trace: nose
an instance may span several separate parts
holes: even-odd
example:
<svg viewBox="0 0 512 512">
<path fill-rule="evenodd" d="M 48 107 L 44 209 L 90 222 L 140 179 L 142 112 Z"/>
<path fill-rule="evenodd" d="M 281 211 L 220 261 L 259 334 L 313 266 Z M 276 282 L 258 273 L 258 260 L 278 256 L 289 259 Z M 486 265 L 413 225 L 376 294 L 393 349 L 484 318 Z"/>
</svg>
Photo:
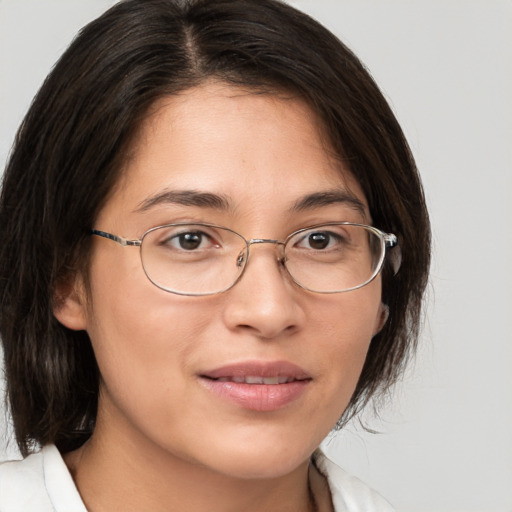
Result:
<svg viewBox="0 0 512 512">
<path fill-rule="evenodd" d="M 304 311 L 298 300 L 301 293 L 306 293 L 293 283 L 277 256 L 279 249 L 275 245 L 265 244 L 252 245 L 249 260 L 240 281 L 227 292 L 227 300 L 224 312 L 224 323 L 231 329 L 249 332 L 263 339 L 273 339 L 291 334 L 300 329 L 304 323 Z"/>
</svg>

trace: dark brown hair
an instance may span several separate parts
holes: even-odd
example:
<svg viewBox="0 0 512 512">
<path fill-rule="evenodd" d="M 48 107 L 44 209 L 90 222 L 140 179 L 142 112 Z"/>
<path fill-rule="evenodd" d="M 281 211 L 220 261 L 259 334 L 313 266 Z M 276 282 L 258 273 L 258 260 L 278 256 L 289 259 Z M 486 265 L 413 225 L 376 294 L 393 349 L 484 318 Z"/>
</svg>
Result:
<svg viewBox="0 0 512 512">
<path fill-rule="evenodd" d="M 374 226 L 398 235 L 403 261 L 397 276 L 386 266 L 383 271 L 383 300 L 392 312 L 382 331 L 373 340 L 355 393 L 342 422 L 374 396 L 386 390 L 397 380 L 417 341 L 422 296 L 426 285 L 430 253 L 430 230 L 421 184 L 411 153 L 393 113 L 364 66 L 335 36 L 306 15 L 276 0 L 123 0 L 82 30 L 48 76 L 20 127 L 3 179 L 0 208 L 0 334 L 3 342 L 8 396 L 18 446 L 24 456 L 37 444 L 55 443 L 63 453 L 79 446 L 91 433 L 95 423 L 99 374 L 87 332 L 66 330 L 53 316 L 55 284 L 75 272 L 85 272 L 90 246 L 90 228 L 119 175 L 125 153 L 150 106 L 160 97 L 182 91 L 211 78 L 265 92 L 288 91 L 301 96 L 318 114 L 337 154 L 346 161 L 367 197 Z"/>
</svg>

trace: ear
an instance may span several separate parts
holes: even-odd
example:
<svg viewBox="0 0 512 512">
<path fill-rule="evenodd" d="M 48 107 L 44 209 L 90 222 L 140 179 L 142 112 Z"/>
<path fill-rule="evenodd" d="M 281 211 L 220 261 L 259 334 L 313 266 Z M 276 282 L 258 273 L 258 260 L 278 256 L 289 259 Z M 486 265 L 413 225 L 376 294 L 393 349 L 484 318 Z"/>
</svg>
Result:
<svg viewBox="0 0 512 512">
<path fill-rule="evenodd" d="M 85 289 L 82 278 L 77 275 L 67 279 L 64 279 L 57 283 L 54 299 L 53 311 L 54 315 L 61 324 L 70 329 L 75 330 L 85 330 L 87 325 L 86 304 L 86 300 Z"/>
<path fill-rule="evenodd" d="M 382 329 L 384 326 L 389 316 L 389 306 L 381 302 L 375 324 L 374 329 L 373 336 L 377 335 Z"/>
</svg>

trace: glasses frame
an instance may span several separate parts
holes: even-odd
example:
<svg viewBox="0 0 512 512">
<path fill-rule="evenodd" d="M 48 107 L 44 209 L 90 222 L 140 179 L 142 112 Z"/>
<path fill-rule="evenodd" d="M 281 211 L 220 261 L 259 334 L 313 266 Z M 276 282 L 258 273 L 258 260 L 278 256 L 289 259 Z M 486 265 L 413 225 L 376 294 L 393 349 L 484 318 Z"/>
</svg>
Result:
<svg viewBox="0 0 512 512">
<path fill-rule="evenodd" d="M 278 261 L 296 285 L 303 289 L 313 293 L 325 294 L 344 293 L 364 287 L 376 278 L 380 273 L 389 250 L 393 249 L 390 261 L 395 276 L 401 266 L 401 253 L 397 236 L 391 233 L 387 233 L 375 227 L 359 223 L 343 222 L 332 222 L 317 224 L 299 229 L 290 234 L 283 240 L 258 238 L 248 240 L 241 234 L 227 227 L 208 223 L 181 222 L 165 224 L 153 227 L 144 232 L 140 239 L 130 239 L 97 229 L 92 229 L 90 234 L 114 241 L 123 247 L 132 246 L 141 247 L 145 237 L 156 230 L 169 227 L 186 226 L 201 226 L 226 230 L 236 235 L 246 243 L 247 254 L 241 270 L 235 281 L 221 291 L 199 293 L 181 292 L 171 289 L 159 284 L 152 279 L 145 266 L 142 256 L 142 250 L 140 250 L 141 263 L 146 276 L 151 283 L 161 290 L 183 296 L 205 296 L 219 294 L 229 290 L 240 280 L 246 269 L 250 258 L 250 246 L 256 244 L 273 244 L 283 247 L 283 256 L 284 249 L 291 238 L 302 232 L 317 228 L 331 226 L 349 226 L 362 227 L 373 233 L 379 238 L 381 245 L 381 256 L 371 277 L 361 284 L 344 290 L 324 291 L 314 290 L 303 285 L 295 279 L 286 266 L 286 261 L 282 256 Z"/>
</svg>

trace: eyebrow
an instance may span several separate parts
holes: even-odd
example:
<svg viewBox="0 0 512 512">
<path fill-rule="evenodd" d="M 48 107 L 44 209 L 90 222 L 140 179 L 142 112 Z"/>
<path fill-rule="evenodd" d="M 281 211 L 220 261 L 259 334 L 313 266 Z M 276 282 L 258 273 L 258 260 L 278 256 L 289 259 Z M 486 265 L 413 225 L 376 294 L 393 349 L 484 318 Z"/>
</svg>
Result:
<svg viewBox="0 0 512 512">
<path fill-rule="evenodd" d="M 367 209 L 364 203 L 354 195 L 344 190 L 327 190 L 329 191 L 318 192 L 307 195 L 295 202 L 292 207 L 292 210 L 297 211 L 306 211 L 321 207 L 340 203 L 346 205 L 360 213 L 363 217 L 367 218 Z"/>
<path fill-rule="evenodd" d="M 228 197 L 220 194 L 190 190 L 165 190 L 142 200 L 134 211 L 137 213 L 142 213 L 147 211 L 156 206 L 170 204 L 176 204 L 184 206 L 191 206 L 226 211 L 232 210 L 232 203 Z M 355 196 L 347 191 L 343 190 L 327 190 L 306 195 L 293 203 L 289 211 L 298 212 L 312 210 L 316 208 L 338 204 L 344 204 L 355 210 L 366 218 L 367 214 L 367 210 L 363 202 Z"/>
<path fill-rule="evenodd" d="M 175 190 L 165 190 L 141 201 L 135 210 L 136 213 L 140 213 L 145 212 L 156 206 L 168 204 L 176 204 L 184 206 L 192 206 L 222 210 L 227 210 L 231 209 L 231 203 L 227 197 L 222 195 L 206 192 L 202 192 L 191 190 L 173 191 Z"/>
</svg>

